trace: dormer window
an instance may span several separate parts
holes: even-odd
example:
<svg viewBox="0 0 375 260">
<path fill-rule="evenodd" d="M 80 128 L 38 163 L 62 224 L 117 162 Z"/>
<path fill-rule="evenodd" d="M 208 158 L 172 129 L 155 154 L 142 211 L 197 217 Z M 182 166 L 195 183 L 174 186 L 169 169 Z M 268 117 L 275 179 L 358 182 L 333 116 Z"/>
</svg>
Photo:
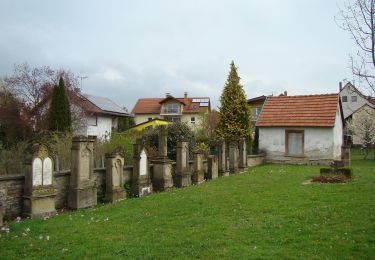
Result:
<svg viewBox="0 0 375 260">
<path fill-rule="evenodd" d="M 168 103 L 170 104 L 165 104 L 163 107 L 162 113 L 165 114 L 176 114 L 180 113 L 180 106 L 178 104 L 172 103 Z"/>
</svg>

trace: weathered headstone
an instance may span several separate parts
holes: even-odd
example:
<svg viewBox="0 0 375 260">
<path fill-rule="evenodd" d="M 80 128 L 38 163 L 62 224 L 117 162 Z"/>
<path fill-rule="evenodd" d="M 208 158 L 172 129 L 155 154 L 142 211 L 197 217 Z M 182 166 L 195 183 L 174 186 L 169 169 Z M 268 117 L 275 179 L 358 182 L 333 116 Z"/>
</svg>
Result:
<svg viewBox="0 0 375 260">
<path fill-rule="evenodd" d="M 204 182 L 204 178 L 203 161 L 203 153 L 199 152 L 195 152 L 194 155 L 194 170 L 192 176 L 192 183 L 195 184 L 200 184 Z"/>
<path fill-rule="evenodd" d="M 106 154 L 106 201 L 111 202 L 115 202 L 124 199 L 125 197 L 124 187 L 123 174 L 124 159 L 119 153 L 115 152 L 114 153 Z"/>
<path fill-rule="evenodd" d="M 208 156 L 208 179 L 216 179 L 218 176 L 218 161 L 217 156 L 213 155 L 209 155 L 211 156 Z"/>
<path fill-rule="evenodd" d="M 168 189 L 173 187 L 172 170 L 172 163 L 174 162 L 167 158 L 167 130 L 166 125 L 160 125 L 159 128 L 159 141 L 158 154 L 157 158 L 152 160 L 153 166 L 153 177 L 152 182 L 153 186 L 156 191 L 164 191 Z"/>
<path fill-rule="evenodd" d="M 341 158 L 344 163 L 345 166 L 349 166 L 349 168 L 351 164 L 350 151 L 350 146 L 342 146 L 341 152 L 342 154 L 341 153 Z"/>
<path fill-rule="evenodd" d="M 91 207 L 97 205 L 97 189 L 95 183 L 95 179 L 93 173 L 93 164 L 94 166 L 93 157 L 93 140 L 89 138 L 83 136 L 73 137 L 72 143 L 71 154 L 71 172 L 69 188 L 68 201 L 68 206 L 73 209 L 77 209 Z"/>
<path fill-rule="evenodd" d="M 247 168 L 247 149 L 246 140 L 245 138 L 241 138 L 239 142 L 239 168 L 242 172 L 243 171 Z"/>
<path fill-rule="evenodd" d="M 134 161 L 133 167 L 132 186 L 132 194 L 139 197 L 151 194 L 153 189 L 152 190 L 152 186 L 149 168 L 149 161 L 147 152 L 141 140 L 137 139 L 136 143 L 133 145 Z"/>
<path fill-rule="evenodd" d="M 189 169 L 189 153 L 188 142 L 178 142 L 177 145 L 176 169 L 176 186 L 179 187 L 186 187 L 191 185 L 191 173 Z"/>
<path fill-rule="evenodd" d="M 229 174 L 228 170 L 227 169 L 227 164 L 226 147 L 226 143 L 225 141 L 221 141 L 218 147 L 218 168 L 219 176 L 228 176 Z"/>
<path fill-rule="evenodd" d="M 53 163 L 49 155 L 47 148 L 43 145 L 38 144 L 33 146 L 33 158 L 25 163 L 25 181 L 23 201 L 23 216 L 32 218 L 48 216 L 56 213 L 55 205 L 56 189 L 53 184 Z"/>
<path fill-rule="evenodd" d="M 229 170 L 231 174 L 238 172 L 238 153 L 239 155 L 238 148 L 238 143 L 234 141 L 233 141 L 229 143 Z"/>
</svg>

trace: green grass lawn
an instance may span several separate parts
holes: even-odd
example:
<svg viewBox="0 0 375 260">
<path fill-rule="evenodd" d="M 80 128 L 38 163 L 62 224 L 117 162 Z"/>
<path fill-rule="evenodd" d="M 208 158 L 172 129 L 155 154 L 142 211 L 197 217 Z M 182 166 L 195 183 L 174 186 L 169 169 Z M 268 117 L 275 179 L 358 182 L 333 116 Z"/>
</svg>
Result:
<svg viewBox="0 0 375 260">
<path fill-rule="evenodd" d="M 0 235 L 0 258 L 116 258 L 274 258 L 315 259 L 375 259 L 375 161 L 353 161 L 354 179 L 348 184 L 322 184 L 302 185 L 302 182 L 319 173 L 319 167 L 284 165 L 266 165 L 253 168 L 246 173 L 218 179 L 201 185 L 152 195 L 148 197 L 127 200 L 116 204 L 99 206 L 95 208 L 62 214 L 47 220 L 30 220 L 10 224 L 10 233 Z"/>
</svg>

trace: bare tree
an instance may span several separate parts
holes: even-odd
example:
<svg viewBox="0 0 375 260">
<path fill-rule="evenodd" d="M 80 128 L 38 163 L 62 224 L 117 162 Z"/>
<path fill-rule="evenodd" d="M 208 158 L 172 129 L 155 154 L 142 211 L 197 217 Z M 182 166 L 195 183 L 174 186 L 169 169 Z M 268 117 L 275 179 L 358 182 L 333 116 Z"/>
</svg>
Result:
<svg viewBox="0 0 375 260">
<path fill-rule="evenodd" d="M 373 96 L 375 93 L 375 32 L 375 0 L 355 0 L 346 3 L 341 7 L 339 7 L 339 17 L 335 18 L 339 26 L 344 30 L 348 31 L 358 47 L 357 54 L 350 54 L 350 65 L 354 76 L 357 77 L 360 83 L 365 82 L 367 87 Z"/>
</svg>

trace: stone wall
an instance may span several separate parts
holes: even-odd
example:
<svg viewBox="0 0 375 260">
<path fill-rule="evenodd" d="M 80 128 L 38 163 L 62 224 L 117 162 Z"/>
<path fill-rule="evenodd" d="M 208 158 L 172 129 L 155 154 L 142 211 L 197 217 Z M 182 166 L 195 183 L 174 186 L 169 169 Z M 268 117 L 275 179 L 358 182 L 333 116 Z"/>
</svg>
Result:
<svg viewBox="0 0 375 260">
<path fill-rule="evenodd" d="M 247 166 L 250 167 L 251 167 L 263 164 L 265 160 L 265 155 L 263 152 L 262 154 L 252 155 L 248 155 L 247 158 Z"/>
<path fill-rule="evenodd" d="M 24 186 L 25 180 L 23 175 L 15 175 L 11 176 L 0 176 L 0 206 L 4 207 L 5 215 L 5 219 L 13 219 L 22 215 L 23 200 L 22 198 L 24 190 Z M 69 184 L 70 172 L 68 169 L 67 171 L 54 172 L 54 181 L 57 191 L 57 195 L 55 201 L 56 209 L 59 209 L 67 207 L 67 203 Z M 105 168 L 95 168 L 94 173 L 97 187 L 98 187 L 105 183 Z M 127 182 L 132 179 L 133 165 L 128 165 L 123 167 L 123 173 L 124 181 Z M 207 161 L 203 161 L 203 168 L 206 173 L 207 171 Z M 193 162 L 190 160 L 189 165 L 191 170 L 193 170 Z M 176 166 L 173 162 L 172 173 L 174 174 Z M 150 173 L 153 174 L 153 165 L 150 165 Z"/>
</svg>

